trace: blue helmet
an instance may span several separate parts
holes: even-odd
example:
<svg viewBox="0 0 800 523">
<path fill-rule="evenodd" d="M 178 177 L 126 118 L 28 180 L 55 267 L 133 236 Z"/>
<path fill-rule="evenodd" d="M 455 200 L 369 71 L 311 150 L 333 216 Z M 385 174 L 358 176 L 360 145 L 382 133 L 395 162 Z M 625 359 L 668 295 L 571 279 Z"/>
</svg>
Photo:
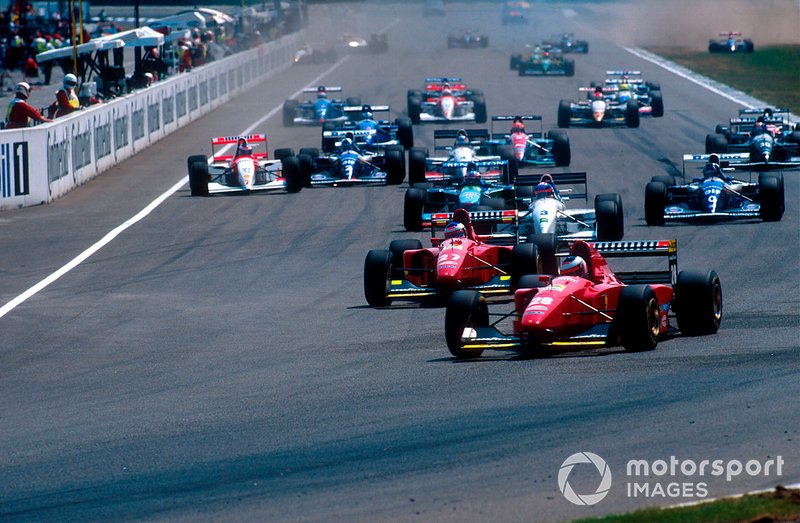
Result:
<svg viewBox="0 0 800 523">
<path fill-rule="evenodd" d="M 368 120 L 372 120 L 373 118 L 373 114 L 372 109 L 370 105 L 364 105 L 362 106 L 361 115 L 362 119 Z"/>
<path fill-rule="evenodd" d="M 545 182 L 540 182 L 535 186 L 534 193 L 537 199 L 549 198 L 553 198 L 555 197 L 553 185 L 549 183 Z"/>
<path fill-rule="evenodd" d="M 445 227 L 444 234 L 445 238 L 466 238 L 466 228 L 464 224 L 459 222 L 451 222 Z"/>
</svg>

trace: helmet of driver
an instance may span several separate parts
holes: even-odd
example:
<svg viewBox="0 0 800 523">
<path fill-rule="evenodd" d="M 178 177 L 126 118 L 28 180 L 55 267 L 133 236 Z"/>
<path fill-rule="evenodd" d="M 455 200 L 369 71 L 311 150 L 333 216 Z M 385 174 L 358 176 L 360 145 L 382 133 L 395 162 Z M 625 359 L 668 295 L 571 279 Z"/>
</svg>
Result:
<svg viewBox="0 0 800 523">
<path fill-rule="evenodd" d="M 372 120 L 373 118 L 373 114 L 372 109 L 370 105 L 364 105 L 362 106 L 361 115 L 362 119 L 368 120 Z"/>
<path fill-rule="evenodd" d="M 545 182 L 539 182 L 535 187 L 534 191 L 536 199 L 553 198 L 554 196 L 554 190 L 553 186 L 549 183 Z"/>
<path fill-rule="evenodd" d="M 26 99 L 29 98 L 31 86 L 26 82 L 18 82 L 15 87 L 15 93 L 19 95 Z"/>
<path fill-rule="evenodd" d="M 588 267 L 586 262 L 581 256 L 567 256 L 562 262 L 560 266 L 560 275 L 564 276 L 585 277 L 588 273 Z"/>
<path fill-rule="evenodd" d="M 623 91 L 627 91 L 630 90 L 630 87 L 628 83 L 621 83 L 619 87 L 619 90 Z"/>
<path fill-rule="evenodd" d="M 445 227 L 444 234 L 445 238 L 449 239 L 452 238 L 466 238 L 466 228 L 464 224 L 459 222 L 451 222 Z"/>
<path fill-rule="evenodd" d="M 70 73 L 63 76 L 63 85 L 65 89 L 73 89 L 77 86 L 78 82 L 77 78 L 74 74 Z"/>
<path fill-rule="evenodd" d="M 468 136 L 465 130 L 458 130 L 456 138 L 456 143 L 455 141 L 456 146 L 464 146 L 469 144 Z"/>
<path fill-rule="evenodd" d="M 320 98 L 327 98 L 327 90 L 325 86 L 319 86 L 317 89 L 317 97 Z"/>
<path fill-rule="evenodd" d="M 353 141 L 351 137 L 345 137 L 341 142 L 340 147 L 342 151 L 351 151 L 355 148 L 354 147 Z"/>
</svg>

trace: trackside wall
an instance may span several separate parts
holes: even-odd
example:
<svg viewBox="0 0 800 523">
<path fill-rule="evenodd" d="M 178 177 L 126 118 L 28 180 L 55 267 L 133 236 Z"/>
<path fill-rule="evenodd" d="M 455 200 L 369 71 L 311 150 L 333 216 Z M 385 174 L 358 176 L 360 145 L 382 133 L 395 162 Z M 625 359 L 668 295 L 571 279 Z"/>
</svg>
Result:
<svg viewBox="0 0 800 523">
<path fill-rule="evenodd" d="M 76 113 L 51 123 L 34 127 L 0 132 L 0 210 L 48 203 L 228 101 L 231 97 L 252 87 L 266 77 L 289 66 L 301 39 L 296 33 L 203 66 L 189 72 L 175 75 L 150 87 Z"/>
</svg>

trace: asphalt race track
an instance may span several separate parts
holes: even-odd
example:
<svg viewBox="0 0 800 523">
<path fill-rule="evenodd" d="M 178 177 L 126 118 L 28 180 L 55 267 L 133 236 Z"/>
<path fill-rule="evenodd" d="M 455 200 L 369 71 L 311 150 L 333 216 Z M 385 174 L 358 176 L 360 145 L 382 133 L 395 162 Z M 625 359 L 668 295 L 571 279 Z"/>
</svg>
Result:
<svg viewBox="0 0 800 523">
<path fill-rule="evenodd" d="M 211 136 L 241 132 L 307 84 L 343 85 L 346 94 L 405 111 L 406 89 L 420 86 L 426 75 L 456 75 L 485 92 L 490 114 L 543 113 L 546 127 L 555 127 L 558 99 L 577 97 L 576 86 L 603 79 L 606 68 L 635 68 L 662 85 L 667 113 L 660 119 L 643 118 L 640 129 L 569 129 L 574 170 L 588 170 L 590 194 L 618 191 L 624 200 L 627 239 L 678 239 L 680 268 L 716 268 L 724 289 L 724 318 L 717 336 L 665 340 L 653 352 L 630 354 L 614 349 L 568 353 L 541 360 L 525 360 L 506 353 L 486 353 L 480 361 L 455 361 L 445 348 L 443 308 L 399 305 L 385 310 L 367 307 L 361 286 L 366 251 L 410 235 L 402 230 L 402 187 L 303 190 L 298 194 L 260 194 L 191 198 L 188 185 L 77 267 L 0 319 L 0 520 L 429 521 L 550 521 L 693 500 L 626 496 L 625 464 L 632 459 L 785 460 L 781 477 L 649 478 L 653 481 L 706 481 L 710 497 L 800 481 L 800 356 L 798 338 L 800 190 L 797 173 L 786 172 L 786 212 L 782 221 L 649 227 L 644 224 L 644 185 L 655 174 L 674 173 L 684 152 L 702 152 L 704 136 L 739 110 L 736 104 L 627 53 L 598 29 L 590 31 L 579 3 L 572 18 L 558 8 L 537 4 L 537 17 L 527 28 L 502 28 L 499 5 L 476 4 L 469 13 L 424 21 L 420 6 L 365 6 L 348 22 L 365 33 L 391 24 L 387 55 L 351 56 L 317 80 L 331 65 L 297 67 L 278 76 L 50 205 L 0 213 L 0 307 L 61 267 L 184 177 L 187 155 L 209 152 Z M 591 42 L 590 54 L 576 57 L 575 78 L 520 78 L 507 67 L 511 50 L 560 30 L 574 31 Z M 556 480 L 561 462 L 579 450 L 597 453 L 607 461 L 615 477 L 608 497 L 593 507 L 578 507 L 563 499 Z M 319 146 L 319 128 L 282 128 L 279 111 L 257 130 L 269 133 L 270 148 Z M 446 31 L 477 26 L 491 35 L 489 50 L 446 50 Z M 585 473 L 572 484 L 576 491 L 593 492 L 599 478 Z M 414 128 L 418 144 L 432 145 L 432 126 Z M 339 6 L 312 10 L 316 23 L 341 10 Z"/>
</svg>

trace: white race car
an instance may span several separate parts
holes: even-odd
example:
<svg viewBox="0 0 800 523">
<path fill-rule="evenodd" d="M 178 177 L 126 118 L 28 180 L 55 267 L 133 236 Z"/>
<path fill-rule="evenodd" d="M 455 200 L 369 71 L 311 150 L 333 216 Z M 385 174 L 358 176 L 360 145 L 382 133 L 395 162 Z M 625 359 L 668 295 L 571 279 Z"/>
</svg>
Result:
<svg viewBox="0 0 800 523">
<path fill-rule="evenodd" d="M 268 158 L 266 134 L 244 135 L 216 137 L 212 139 L 212 156 L 211 161 L 204 155 L 190 156 L 187 161 L 189 173 L 190 188 L 192 196 L 207 196 L 211 194 L 227 192 L 243 192 L 264 190 L 271 191 L 279 190 L 291 193 L 299 192 L 303 186 L 298 159 L 291 149 L 277 149 L 273 161 Z M 235 145 L 233 154 L 217 154 L 216 147 L 225 147 Z M 256 151 L 254 146 L 263 147 L 263 151 Z"/>
<path fill-rule="evenodd" d="M 487 119 L 486 103 L 482 91 L 467 89 L 460 78 L 426 78 L 425 91 L 415 90 L 409 90 L 407 95 L 408 113 L 412 123 L 435 122 L 443 123 L 465 121 L 473 121 L 477 123 L 485 123 Z"/>
</svg>

